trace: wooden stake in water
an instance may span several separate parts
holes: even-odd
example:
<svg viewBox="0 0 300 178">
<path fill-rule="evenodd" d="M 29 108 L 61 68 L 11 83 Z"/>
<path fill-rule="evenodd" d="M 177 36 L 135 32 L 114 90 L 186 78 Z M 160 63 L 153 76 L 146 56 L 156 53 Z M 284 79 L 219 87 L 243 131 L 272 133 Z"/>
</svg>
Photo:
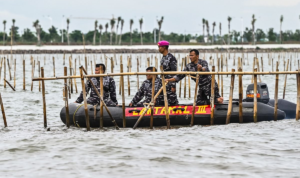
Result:
<svg viewBox="0 0 300 178">
<path fill-rule="evenodd" d="M 196 79 L 196 83 L 195 88 L 194 99 L 192 113 L 190 126 L 193 126 L 194 122 L 195 109 L 197 100 L 198 89 L 199 81 L 199 70 L 200 72 L 199 68 L 197 68 L 198 74 L 197 72 Z"/>
<path fill-rule="evenodd" d="M 274 102 L 274 121 L 277 121 L 277 118 L 278 114 L 277 116 L 278 102 L 278 88 L 279 78 L 279 74 L 276 74 L 275 87 Z M 279 63 L 277 61 L 276 66 L 276 72 L 280 71 L 279 70 L 278 67 Z"/>
<path fill-rule="evenodd" d="M 6 118 L 4 107 L 1 95 L 1 92 L 0 95 L 0 102 L 2 114 L 4 123 L 4 127 L 7 127 L 7 123 Z"/>
<path fill-rule="evenodd" d="M 215 92 L 215 75 L 212 75 L 211 84 L 211 94 L 210 103 L 211 109 L 210 124 L 213 125 L 214 125 L 214 108 Z M 215 72 L 215 66 L 212 66 L 212 72 Z"/>
<path fill-rule="evenodd" d="M 47 119 L 46 110 L 46 106 L 45 91 L 45 82 L 46 81 L 42 80 L 42 91 L 43 105 L 44 122 L 44 128 L 47 128 Z M 44 69 L 42 66 L 41 71 L 41 77 L 44 78 Z"/>
<path fill-rule="evenodd" d="M 239 123 L 243 123 L 243 88 L 242 79 L 242 75 L 237 76 L 239 77 Z M 242 68 L 240 68 L 239 67 L 238 72 L 242 72 Z"/>
<path fill-rule="evenodd" d="M 257 121 L 257 74 L 254 74 L 254 92 L 253 90 L 254 94 L 254 104 L 253 113 L 254 111 L 253 116 L 255 124 Z M 255 67 L 254 72 L 257 72 L 257 70 Z"/>
<path fill-rule="evenodd" d="M 296 121 L 298 121 L 300 116 L 300 70 L 298 70 L 298 74 L 295 75 L 297 76 L 296 79 L 297 93 L 297 100 L 296 115 Z"/>
<path fill-rule="evenodd" d="M 25 59 L 23 59 L 23 90 L 27 89 L 26 88 L 25 81 Z"/>
<path fill-rule="evenodd" d="M 122 96 L 122 111 L 123 125 L 124 129 L 126 127 L 126 123 L 125 110 L 125 99 L 124 84 L 124 77 L 122 74 L 121 78 L 121 82 Z M 120 72 L 123 73 L 123 63 L 121 63 L 120 66 Z"/>
<path fill-rule="evenodd" d="M 82 66 L 81 65 L 80 70 L 81 81 L 83 94 L 84 104 L 85 113 L 86 125 L 87 131 L 90 131 L 90 127 L 89 116 L 87 103 L 86 94 L 84 79 Z"/>
<path fill-rule="evenodd" d="M 64 81 L 64 97 L 66 112 L 66 125 L 69 129 L 70 125 L 70 120 L 69 113 L 68 98 L 68 89 L 67 82 L 67 78 L 65 78 Z M 67 76 L 67 67 L 64 67 L 64 76 Z"/>
<path fill-rule="evenodd" d="M 7 61 L 9 72 L 10 80 L 12 80 L 11 69 L 10 62 L 9 64 L 9 59 L 7 57 Z"/>
<path fill-rule="evenodd" d="M 120 76 L 119 83 L 119 95 L 123 94 L 122 93 L 122 91 L 121 82 L 122 76 Z M 123 64 L 122 59 L 122 54 L 120 57 L 120 72 L 121 70 L 121 64 Z"/>
<path fill-rule="evenodd" d="M 169 115 L 168 102 L 166 89 L 165 78 L 163 74 L 161 75 L 163 88 L 164 102 L 165 106 L 164 110 L 165 108 L 166 119 L 167 125 L 167 129 L 170 129 L 170 124 Z M 163 71 L 163 67 L 161 64 L 160 69 L 162 73 Z"/>
<path fill-rule="evenodd" d="M 182 82 L 180 79 L 179 86 L 179 98 L 181 98 L 181 90 L 182 86 L 181 88 L 182 84 Z M 182 58 L 181 66 L 181 70 L 180 71 L 184 70 L 183 69 L 184 58 Z"/>
<path fill-rule="evenodd" d="M 100 105 L 100 129 L 103 129 L 103 102 L 101 102 Z M 102 99 L 104 94 L 103 87 L 103 77 L 100 77 L 100 95 Z M 100 69 L 100 74 L 101 74 L 105 73 L 103 71 L 103 67 L 101 64 Z"/>
<path fill-rule="evenodd" d="M 2 71 L 1 73 L 2 70 L 3 58 L 1 58 L 0 67 L 0 79 L 1 81 L 1 77 Z"/>
<path fill-rule="evenodd" d="M 131 58 L 128 58 L 127 63 L 128 67 L 127 65 L 127 72 L 131 72 Z M 128 96 L 130 96 L 130 77 L 131 76 L 127 75 L 128 87 Z"/>
<path fill-rule="evenodd" d="M 38 74 L 40 78 L 41 76 L 40 65 L 40 61 L 38 61 Z M 41 81 L 39 81 L 39 92 L 41 92 Z"/>
<path fill-rule="evenodd" d="M 184 79 L 184 98 L 186 98 L 186 76 Z M 184 63 L 184 68 L 186 65 L 187 58 L 185 56 Z"/>
<path fill-rule="evenodd" d="M 139 59 L 137 57 L 137 72 L 139 72 Z M 137 74 L 137 89 L 139 89 L 139 76 Z"/>
<path fill-rule="evenodd" d="M 35 64 L 35 60 L 33 61 L 32 70 L 32 79 L 34 78 Z M 33 80 L 31 82 L 31 91 L 33 91 Z"/>
<path fill-rule="evenodd" d="M 152 100 L 154 104 L 155 101 L 154 102 L 155 89 L 155 85 L 156 75 L 152 75 L 152 93 L 151 102 Z M 151 111 L 150 124 L 150 129 L 153 129 L 153 119 L 154 109 L 154 105 L 151 107 Z M 155 68 L 153 68 L 153 72 L 155 72 Z"/>
<path fill-rule="evenodd" d="M 233 74 L 232 73 L 231 78 L 230 92 L 228 106 L 228 110 L 226 120 L 226 124 L 229 124 L 230 123 L 230 119 L 232 110 L 232 101 L 233 97 L 234 85 L 234 81 L 235 75 Z M 235 72 L 235 69 L 232 69 L 232 72 Z"/>
<path fill-rule="evenodd" d="M 285 99 L 286 83 L 287 83 L 287 74 L 285 74 L 285 78 L 283 92 L 283 99 Z M 288 71 L 289 63 L 290 62 L 288 58 L 286 67 L 285 71 Z"/>
</svg>

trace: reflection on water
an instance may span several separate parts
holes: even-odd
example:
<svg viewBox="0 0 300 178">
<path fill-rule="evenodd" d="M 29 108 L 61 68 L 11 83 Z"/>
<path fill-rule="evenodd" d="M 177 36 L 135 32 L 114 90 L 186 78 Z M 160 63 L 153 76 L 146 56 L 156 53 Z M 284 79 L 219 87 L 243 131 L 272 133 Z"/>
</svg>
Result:
<svg viewBox="0 0 300 178">
<path fill-rule="evenodd" d="M 34 83 L 32 93 L 30 89 L 31 83 L 31 73 L 30 56 L 26 54 L 26 91 L 22 90 L 23 81 L 21 56 L 17 54 L 16 93 L 9 88 L 4 89 L 1 81 L 0 88 L 4 103 L 9 127 L 3 128 L 1 119 L 0 140 L 0 172 L 1 177 L 85 177 L 99 176 L 112 177 L 203 177 L 211 176 L 216 177 L 295 177 L 299 176 L 300 160 L 299 152 L 300 140 L 299 136 L 300 124 L 294 120 L 286 120 L 275 122 L 267 122 L 244 124 L 232 124 L 221 126 L 209 126 L 179 127 L 167 131 L 163 128 L 157 128 L 153 131 L 146 129 L 133 130 L 128 128 L 117 131 L 108 127 L 105 132 L 95 128 L 90 132 L 86 132 L 84 128 L 73 128 L 67 129 L 60 120 L 59 113 L 64 104 L 62 92 L 63 86 L 63 80 L 51 81 L 46 81 L 46 98 L 48 125 L 51 131 L 46 131 L 43 127 L 42 95 L 38 90 L 38 82 Z M 41 60 L 41 64 L 45 69 L 45 77 L 53 77 L 52 55 L 33 55 L 32 56 Z M 294 75 L 288 75 L 286 97 L 289 101 L 296 102 L 296 81 Z M 129 103 L 137 90 L 136 76 L 130 76 L 131 96 L 127 95 L 129 89 L 125 86 L 126 104 Z M 63 76 L 63 55 L 53 55 L 56 59 L 56 76 Z M 275 76 L 262 76 L 262 81 L 268 84 L 271 98 L 274 94 Z M 183 87 L 181 93 L 180 103 L 191 103 L 194 95 L 194 81 L 191 81 L 191 98 L 183 98 Z M 230 76 L 224 75 L 224 98 L 228 98 L 229 94 Z M 264 53 L 264 71 L 269 71 L 273 68 L 268 65 L 267 55 Z M 284 77 L 280 75 L 279 98 L 282 98 Z M 253 55 L 249 55 L 249 65 L 244 66 L 244 71 L 251 71 Z M 251 76 L 243 76 L 244 91 L 251 80 Z M 234 96 L 238 96 L 238 80 L 236 76 Z M 144 53 L 140 71 L 144 71 L 146 62 Z M 74 91 L 69 102 L 75 101 L 78 95 Z M 136 60 L 132 60 L 132 72 L 136 71 Z M 233 60 L 230 58 L 228 71 L 232 69 Z M 77 67 L 79 66 L 78 55 L 73 53 L 73 60 L 77 57 Z M 119 60 L 113 71 L 119 72 Z M 111 73 L 110 61 L 108 61 L 107 72 Z M 97 63 L 101 62 L 99 53 L 95 59 Z M 133 54 L 131 58 L 135 59 L 141 54 Z M 123 62 L 127 67 L 127 59 L 124 55 Z M 119 77 L 114 77 L 116 84 L 119 84 Z M 80 55 L 81 64 L 84 64 L 83 55 Z M 94 61 L 94 55 L 88 55 L 89 59 Z M 77 79 L 78 91 L 82 87 Z M 140 86 L 145 77 L 140 76 Z M 38 76 L 37 65 L 34 76 Z M 279 69 L 283 71 L 283 61 Z M 294 64 L 291 70 L 297 70 Z M 181 59 L 187 54 L 180 54 Z M 121 96 L 118 96 L 118 101 L 121 102 Z M 44 56 L 46 56 L 46 62 L 44 65 Z M 112 58 L 115 54 L 108 54 Z M 127 77 L 125 77 L 125 84 L 127 84 Z M 205 54 L 207 60 L 209 54 Z M 65 57 L 69 60 L 69 54 Z M 65 61 L 68 67 L 68 60 Z M 178 58 L 179 54 L 174 54 Z M 87 71 L 91 71 L 89 66 Z"/>
</svg>

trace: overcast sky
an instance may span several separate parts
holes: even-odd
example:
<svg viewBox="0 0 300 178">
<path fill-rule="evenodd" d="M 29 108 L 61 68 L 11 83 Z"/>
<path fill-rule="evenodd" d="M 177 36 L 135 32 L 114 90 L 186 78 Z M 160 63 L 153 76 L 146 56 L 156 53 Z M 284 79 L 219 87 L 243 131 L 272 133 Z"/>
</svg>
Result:
<svg viewBox="0 0 300 178">
<path fill-rule="evenodd" d="M 222 34 L 228 33 L 228 26 L 227 17 L 232 16 L 231 28 L 240 32 L 243 23 L 244 27 L 251 27 L 251 18 L 254 13 L 257 19 L 256 28 L 261 28 L 266 31 L 268 28 L 273 27 L 275 31 L 279 31 L 280 25 L 280 16 L 284 15 L 283 30 L 291 30 L 300 29 L 300 0 L 1 0 L 0 13 L 0 21 L 7 20 L 7 26 L 11 26 L 13 17 L 16 21 L 16 25 L 22 30 L 25 28 L 35 29 L 32 27 L 33 21 L 38 19 L 43 29 L 47 29 L 51 26 L 51 22 L 46 16 L 51 16 L 53 25 L 59 29 L 62 29 L 62 21 L 65 25 L 66 17 L 70 17 L 70 30 L 78 29 L 84 32 L 94 29 L 94 19 L 74 19 L 74 17 L 99 18 L 109 18 L 121 16 L 125 20 L 124 31 L 129 31 L 129 20 L 133 18 L 134 22 L 133 29 L 139 28 L 139 24 L 138 19 L 144 18 L 143 31 L 152 31 L 157 25 L 156 19 L 164 15 L 164 21 L 162 27 L 162 31 L 169 33 L 171 32 L 182 33 L 202 34 L 202 18 L 208 19 L 211 28 L 213 22 L 222 23 Z M 98 20 L 98 24 L 105 24 L 110 20 Z M 1 22 L 0 26 L 1 32 L 3 29 L 3 25 Z M 217 26 L 215 32 L 219 33 L 219 27 Z"/>
</svg>

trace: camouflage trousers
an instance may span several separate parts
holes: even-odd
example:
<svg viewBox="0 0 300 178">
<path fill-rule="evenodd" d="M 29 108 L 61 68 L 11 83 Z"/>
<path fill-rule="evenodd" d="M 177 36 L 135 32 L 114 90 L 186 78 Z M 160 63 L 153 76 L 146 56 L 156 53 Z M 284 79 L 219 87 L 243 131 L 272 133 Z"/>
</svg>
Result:
<svg viewBox="0 0 300 178">
<path fill-rule="evenodd" d="M 198 94 L 197 96 L 196 105 L 210 105 L 211 91 L 211 82 L 208 83 L 208 84 L 201 86 L 199 86 Z M 214 95 L 215 95 L 214 99 L 214 103 L 218 103 L 217 98 L 221 97 L 219 93 L 219 89 L 216 80 L 215 82 L 215 91 Z"/>
<path fill-rule="evenodd" d="M 91 105 L 98 105 L 96 104 L 100 105 L 99 101 L 100 102 L 101 101 L 97 98 L 90 97 L 87 99 L 87 103 Z M 105 99 L 104 101 L 107 106 L 116 106 L 116 104 L 110 99 Z"/>
<path fill-rule="evenodd" d="M 172 83 L 168 83 L 166 86 L 167 97 L 168 101 L 168 105 L 171 106 L 178 105 L 179 102 L 178 101 L 176 92 L 177 91 L 173 92 L 172 91 L 172 90 L 170 89 L 175 88 L 176 91 L 176 88 L 176 83 L 174 82 L 170 82 Z M 162 104 L 160 103 L 159 105 L 164 105 L 164 103 Z"/>
</svg>

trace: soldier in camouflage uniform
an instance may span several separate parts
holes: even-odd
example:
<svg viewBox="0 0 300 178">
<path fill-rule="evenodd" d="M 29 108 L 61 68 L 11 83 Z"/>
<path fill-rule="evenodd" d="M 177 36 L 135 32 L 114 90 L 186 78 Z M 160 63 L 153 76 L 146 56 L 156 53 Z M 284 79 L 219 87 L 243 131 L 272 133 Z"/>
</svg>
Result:
<svg viewBox="0 0 300 178">
<path fill-rule="evenodd" d="M 104 76 L 106 77 L 103 77 L 103 99 L 104 101 L 107 106 L 117 106 L 118 104 L 118 102 L 116 98 L 116 89 L 115 82 L 113 78 L 108 76 Z M 86 84 L 85 85 L 86 95 L 91 89 L 90 96 L 87 100 L 87 103 L 93 105 L 98 105 L 100 104 L 100 100 L 89 80 L 88 80 Z M 100 95 L 100 77 L 94 77 L 90 79 L 98 90 L 98 91 Z M 102 66 L 103 70 L 103 74 L 105 71 L 105 65 L 103 64 L 96 64 L 95 70 L 95 74 L 100 74 L 100 66 Z M 81 92 L 80 95 L 75 102 L 76 103 L 81 103 L 83 100 L 83 92 Z"/>
<path fill-rule="evenodd" d="M 196 104 L 199 105 L 209 105 L 210 103 L 211 89 L 211 79 L 212 79 L 211 75 L 199 75 L 199 85 L 198 83 L 199 88 L 197 98 Z M 208 64 L 205 60 L 199 59 L 199 51 L 194 49 L 190 51 L 190 55 L 191 63 L 187 64 L 183 71 L 194 71 L 196 72 L 198 67 L 201 71 L 205 71 L 209 72 L 209 69 Z M 220 96 L 218 86 L 216 80 L 215 83 L 215 103 L 223 103 L 223 97 Z M 180 74 L 175 76 L 171 79 L 166 80 L 168 81 L 175 81 L 177 82 L 183 79 L 186 75 L 184 74 Z M 196 75 L 190 75 L 192 76 L 192 80 L 196 81 Z"/>
<path fill-rule="evenodd" d="M 160 63 L 163 67 L 163 70 L 166 72 L 173 71 L 177 71 L 177 61 L 175 57 L 170 53 L 168 52 L 169 42 L 165 41 L 160 41 L 158 44 L 159 48 L 159 52 L 164 55 L 163 56 L 160 62 Z M 172 106 L 173 105 L 178 105 L 178 101 L 176 91 L 176 83 L 174 82 L 169 82 L 166 86 L 167 96 L 168 100 L 168 104 Z M 174 75 L 164 75 L 165 79 L 168 79 L 173 78 Z"/>
<path fill-rule="evenodd" d="M 130 106 L 138 107 L 142 107 L 144 106 L 143 103 L 150 103 L 152 98 L 152 77 L 154 77 L 154 75 L 146 75 L 147 79 L 143 82 L 139 90 L 134 97 L 129 105 Z M 159 91 L 162 86 L 162 82 L 161 78 L 157 76 L 155 80 L 155 90 L 154 95 Z M 157 106 L 160 105 L 164 105 L 163 95 L 162 91 L 161 93 L 157 98 L 155 102 L 156 107 Z M 154 67 L 149 67 L 145 70 L 148 72 L 152 72 Z M 145 97 L 145 98 L 142 102 L 141 100 Z M 155 71 L 157 71 L 156 68 Z"/>
</svg>

